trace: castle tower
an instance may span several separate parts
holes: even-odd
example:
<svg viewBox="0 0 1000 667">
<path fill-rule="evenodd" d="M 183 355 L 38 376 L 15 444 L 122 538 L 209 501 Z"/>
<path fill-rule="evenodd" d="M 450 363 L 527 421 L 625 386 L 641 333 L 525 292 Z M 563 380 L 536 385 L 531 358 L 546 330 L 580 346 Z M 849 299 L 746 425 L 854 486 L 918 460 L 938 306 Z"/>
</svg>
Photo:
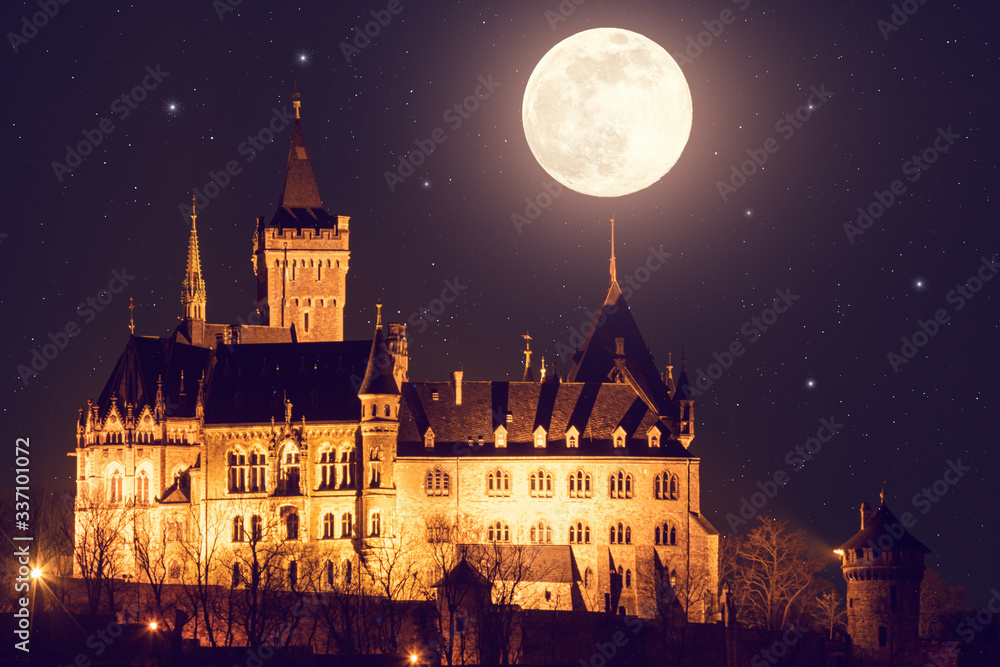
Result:
<svg viewBox="0 0 1000 667">
<path fill-rule="evenodd" d="M 193 196 L 192 201 L 191 226 L 186 271 L 182 287 L 182 293 L 183 319 L 182 328 L 190 344 L 201 346 L 204 342 L 206 313 L 206 292 L 201 272 L 199 248 L 196 227 L 196 211 Z"/>
<path fill-rule="evenodd" d="M 257 286 L 258 307 L 263 325 L 280 327 L 294 327 L 297 341 L 343 341 L 343 313 L 346 296 L 346 276 L 349 258 L 349 216 L 330 216 L 322 203 L 301 127 L 299 93 L 294 93 L 295 118 L 290 150 L 276 212 L 268 223 L 258 217 L 254 241 L 254 264 Z"/>
<path fill-rule="evenodd" d="M 861 530 L 836 551 L 841 555 L 843 575 L 847 583 L 847 623 L 855 663 L 867 665 L 907 665 L 916 660 L 919 664 L 918 646 L 919 636 L 920 588 L 925 568 L 924 557 L 930 550 L 911 535 L 886 506 L 884 500 L 873 515 L 867 502 L 861 505 Z"/>
<path fill-rule="evenodd" d="M 399 428 L 400 389 L 395 378 L 395 356 L 386 344 L 381 325 L 381 305 L 364 378 L 358 391 L 358 396 L 361 401 L 360 446 L 362 471 L 358 515 L 359 532 L 364 542 L 374 538 L 390 536 L 394 530 L 392 523 L 396 500 L 395 468 L 397 435 Z"/>
</svg>

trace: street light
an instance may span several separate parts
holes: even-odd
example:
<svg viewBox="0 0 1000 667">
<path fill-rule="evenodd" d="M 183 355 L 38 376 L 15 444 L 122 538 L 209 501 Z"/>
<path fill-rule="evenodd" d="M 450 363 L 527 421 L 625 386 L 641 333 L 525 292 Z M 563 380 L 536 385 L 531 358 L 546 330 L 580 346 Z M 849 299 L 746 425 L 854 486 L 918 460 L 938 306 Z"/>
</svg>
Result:
<svg viewBox="0 0 1000 667">
<path fill-rule="evenodd" d="M 156 621 L 151 621 L 149 624 L 149 628 L 154 631 L 157 630 L 158 625 Z"/>
<path fill-rule="evenodd" d="M 41 577 L 42 576 L 42 572 L 41 568 L 37 567 L 36 567 L 31 570 L 31 571 L 30 575 L 32 579 L 37 579 Z"/>
</svg>

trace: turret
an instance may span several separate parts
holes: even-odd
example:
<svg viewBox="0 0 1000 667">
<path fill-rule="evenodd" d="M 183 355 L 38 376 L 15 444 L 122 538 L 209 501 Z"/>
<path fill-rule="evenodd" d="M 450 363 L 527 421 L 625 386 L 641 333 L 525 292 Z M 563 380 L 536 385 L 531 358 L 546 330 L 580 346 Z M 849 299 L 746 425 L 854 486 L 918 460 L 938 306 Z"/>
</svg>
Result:
<svg viewBox="0 0 1000 667">
<path fill-rule="evenodd" d="M 686 359 L 682 358 L 681 363 L 681 370 L 673 396 L 674 401 L 678 404 L 678 433 L 677 438 L 685 447 L 689 447 L 694 437 L 694 404 L 693 393 L 686 370 Z"/>
<path fill-rule="evenodd" d="M 868 665 L 907 665 L 917 651 L 920 608 L 920 587 L 925 568 L 924 557 L 930 550 L 910 534 L 902 524 L 882 502 L 874 514 L 868 515 L 868 504 L 862 504 L 861 530 L 835 551 L 841 556 L 843 575 L 847 583 L 847 622 L 855 663 Z"/>
</svg>

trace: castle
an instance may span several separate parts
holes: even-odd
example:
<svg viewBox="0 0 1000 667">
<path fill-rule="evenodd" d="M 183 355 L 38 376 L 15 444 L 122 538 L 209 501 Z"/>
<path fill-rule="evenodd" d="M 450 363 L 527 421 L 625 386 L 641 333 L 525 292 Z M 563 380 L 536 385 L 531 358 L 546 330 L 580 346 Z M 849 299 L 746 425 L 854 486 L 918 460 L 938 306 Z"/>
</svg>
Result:
<svg viewBox="0 0 1000 667">
<path fill-rule="evenodd" d="M 652 618 L 664 588 L 677 591 L 699 587 L 705 595 L 688 596 L 687 615 L 702 622 L 715 614 L 720 536 L 701 512 L 699 460 L 688 451 L 694 436 L 694 401 L 686 399 L 687 373 L 659 373 L 618 286 L 612 261 L 609 291 L 566 378 L 542 370 L 537 382 L 527 353 L 523 382 L 466 380 L 458 369 L 447 383 L 410 381 L 405 324 L 378 322 L 370 340 L 343 341 L 349 249 L 349 217 L 330 215 L 322 203 L 302 131 L 299 100 L 295 98 L 295 125 L 276 212 L 269 220 L 258 218 L 253 243 L 260 324 L 222 325 L 208 322 L 194 207 L 182 293 L 183 319 L 169 338 L 131 335 L 100 397 L 81 410 L 77 426 L 77 547 L 87 538 L 82 516 L 99 501 L 136 508 L 154 528 L 140 539 L 163 542 L 167 583 L 190 577 L 191 559 L 214 543 L 232 555 L 213 576 L 221 586 L 241 586 L 250 575 L 237 556 L 257 540 L 311 546 L 320 586 L 334 587 L 350 580 L 374 549 L 404 534 L 425 544 L 517 546 L 532 558 L 517 602 L 525 608 L 584 610 Z M 292 585 L 302 576 L 292 548 L 281 563 Z M 441 575 L 428 560 L 420 569 L 427 582 Z"/>
</svg>

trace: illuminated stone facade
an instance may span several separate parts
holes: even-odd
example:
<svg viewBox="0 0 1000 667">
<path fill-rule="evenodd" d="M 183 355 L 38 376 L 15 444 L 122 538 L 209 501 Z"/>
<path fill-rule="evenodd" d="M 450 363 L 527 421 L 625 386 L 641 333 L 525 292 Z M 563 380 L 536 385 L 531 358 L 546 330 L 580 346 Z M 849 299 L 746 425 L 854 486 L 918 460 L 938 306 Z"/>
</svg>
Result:
<svg viewBox="0 0 1000 667">
<path fill-rule="evenodd" d="M 675 386 L 671 366 L 661 377 L 637 329 L 612 271 L 608 294 L 568 375 L 532 381 L 529 362 L 522 382 L 471 381 L 456 371 L 449 382 L 410 382 L 405 325 L 380 323 L 371 340 L 343 341 L 344 284 L 349 255 L 347 217 L 327 215 L 320 200 L 297 118 L 278 210 L 269 222 L 258 219 L 253 248 L 261 314 L 260 325 L 208 324 L 193 215 L 183 320 L 172 337 L 132 336 L 100 398 L 80 413 L 77 444 L 79 506 L 102 494 L 116 504 L 133 502 L 173 532 L 166 545 L 171 581 L 186 575 L 181 539 L 221 542 L 236 551 L 258 531 L 314 547 L 319 562 L 331 564 L 330 584 L 386 537 L 406 535 L 421 542 L 528 544 L 533 561 L 520 602 L 527 607 L 604 611 L 649 617 L 676 592 L 697 621 L 715 615 L 719 549 L 718 533 L 700 512 L 700 463 L 688 450 L 694 435 L 693 400 L 686 400 L 687 376 L 683 369 Z M 429 561 L 423 568 L 428 581 L 436 576 Z"/>
</svg>

